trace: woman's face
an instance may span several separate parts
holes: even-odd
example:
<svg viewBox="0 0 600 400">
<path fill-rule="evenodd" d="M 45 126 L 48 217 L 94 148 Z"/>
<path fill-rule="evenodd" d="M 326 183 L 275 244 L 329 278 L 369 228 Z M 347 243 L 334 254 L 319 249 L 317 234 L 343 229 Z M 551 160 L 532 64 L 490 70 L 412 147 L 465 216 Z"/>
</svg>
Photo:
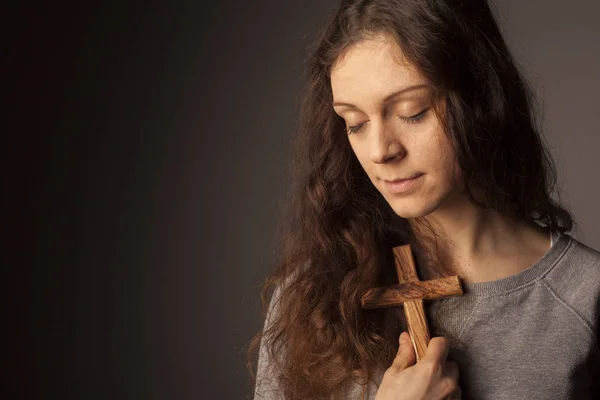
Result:
<svg viewBox="0 0 600 400">
<path fill-rule="evenodd" d="M 332 69 L 331 80 L 335 112 L 344 119 L 348 130 L 348 140 L 356 156 L 373 184 L 400 217 L 409 218 L 425 216 L 458 200 L 459 187 L 456 182 L 461 182 L 460 173 L 451 144 L 445 135 L 441 125 L 432 108 L 433 95 L 426 81 L 418 71 L 406 62 L 398 45 L 392 40 L 381 36 L 381 40 L 364 40 L 352 46 L 337 60 Z M 419 176 L 407 184 L 395 185 L 385 182 Z"/>
</svg>

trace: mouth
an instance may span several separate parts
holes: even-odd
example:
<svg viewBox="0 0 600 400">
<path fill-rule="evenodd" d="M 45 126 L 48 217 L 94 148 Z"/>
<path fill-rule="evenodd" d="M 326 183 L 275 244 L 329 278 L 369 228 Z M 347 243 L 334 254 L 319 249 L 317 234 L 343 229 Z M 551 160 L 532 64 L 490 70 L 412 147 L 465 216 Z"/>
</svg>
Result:
<svg viewBox="0 0 600 400">
<path fill-rule="evenodd" d="M 420 173 L 418 173 L 406 178 L 399 178 L 392 180 L 384 180 L 385 182 L 390 183 L 398 183 L 416 178 L 421 175 L 423 175 Z"/>
<path fill-rule="evenodd" d="M 393 194 L 399 194 L 408 192 L 413 189 L 417 187 L 420 182 L 422 181 L 421 176 L 424 174 L 420 173 L 407 178 L 400 178 L 392 180 L 384 180 L 384 184 L 387 190 Z"/>
</svg>

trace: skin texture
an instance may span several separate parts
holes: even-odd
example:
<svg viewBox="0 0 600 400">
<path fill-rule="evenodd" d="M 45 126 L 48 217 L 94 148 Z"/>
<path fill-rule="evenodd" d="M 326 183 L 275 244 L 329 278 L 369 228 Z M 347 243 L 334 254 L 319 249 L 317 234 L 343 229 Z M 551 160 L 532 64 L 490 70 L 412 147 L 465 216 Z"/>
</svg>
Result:
<svg viewBox="0 0 600 400">
<path fill-rule="evenodd" d="M 458 385 L 459 373 L 457 365 L 453 362 L 445 361 L 449 352 L 448 341 L 442 337 L 432 338 L 428 346 L 426 354 L 418 364 L 414 365 L 416 357 L 407 332 L 403 332 L 399 338 L 399 347 L 398 352 L 391 366 L 385 372 L 376 396 L 376 400 L 413 400 L 417 399 L 430 400 L 436 400 L 443 399 L 452 400 L 461 398 L 461 390 Z"/>
<path fill-rule="evenodd" d="M 407 219 L 424 218 L 434 226 L 440 238 L 441 250 L 463 280 L 469 283 L 496 280 L 521 272 L 541 258 L 550 246 L 549 233 L 540 227 L 512 221 L 493 210 L 483 210 L 473 205 L 464 192 L 463 178 L 450 142 L 431 106 L 432 92 L 422 74 L 408 62 L 396 42 L 384 35 L 352 44 L 336 61 L 330 74 L 334 111 L 345 120 L 347 128 L 357 126 L 356 131 L 348 134 L 349 143 L 361 165 L 377 190 L 381 193 L 397 215 Z M 411 177 L 418 173 L 422 174 L 411 191 L 399 194 L 390 193 L 384 181 Z M 399 90 L 411 88 L 396 96 L 384 102 L 389 95 Z"/>
<path fill-rule="evenodd" d="M 359 131 L 350 134 L 348 138 L 353 151 L 373 183 L 397 214 L 405 218 L 412 218 L 429 214 L 458 192 L 452 172 L 459 173 L 455 163 L 454 152 L 433 111 L 429 108 L 418 122 L 410 123 L 398 117 L 413 117 L 431 106 L 431 92 L 425 79 L 405 61 L 400 50 L 392 41 L 380 41 L 362 41 L 350 48 L 334 66 L 331 76 L 331 80 L 334 102 L 349 102 L 358 108 L 334 105 L 334 110 L 345 119 L 348 126 L 362 125 Z M 418 190 L 410 195 L 394 195 L 387 190 L 383 181 L 409 177 L 417 173 L 423 173 Z M 386 110 L 380 104 L 381 100 L 398 89 L 416 87 L 400 94 L 387 104 Z"/>
</svg>

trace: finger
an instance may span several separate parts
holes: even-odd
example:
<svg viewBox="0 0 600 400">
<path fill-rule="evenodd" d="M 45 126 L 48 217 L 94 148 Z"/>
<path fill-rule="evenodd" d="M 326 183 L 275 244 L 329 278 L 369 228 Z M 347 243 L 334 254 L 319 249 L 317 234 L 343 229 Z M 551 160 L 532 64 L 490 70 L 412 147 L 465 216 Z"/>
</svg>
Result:
<svg viewBox="0 0 600 400">
<path fill-rule="evenodd" d="M 416 357 L 408 332 L 402 332 L 399 338 L 399 348 L 396 356 L 394 360 L 392 365 L 400 371 L 405 369 L 410 366 L 414 365 Z"/>
<path fill-rule="evenodd" d="M 449 400 L 461 400 L 462 398 L 462 391 L 459 385 L 446 399 Z"/>
<path fill-rule="evenodd" d="M 459 369 L 457 363 L 448 360 L 445 364 L 445 374 L 453 380 L 457 385 L 456 389 L 446 398 L 449 400 L 460 400 L 462 395 L 459 383 L 458 384 L 459 376 Z"/>
<path fill-rule="evenodd" d="M 448 341 L 445 337 L 439 336 L 431 339 L 428 345 L 425 356 L 424 355 L 423 360 L 427 360 L 434 363 L 438 363 L 443 364 L 447 357 L 449 352 L 449 348 Z"/>
<path fill-rule="evenodd" d="M 459 372 L 458 365 L 454 362 L 450 361 L 446 361 L 445 366 L 446 374 L 454 380 L 457 381 L 459 380 Z"/>
</svg>

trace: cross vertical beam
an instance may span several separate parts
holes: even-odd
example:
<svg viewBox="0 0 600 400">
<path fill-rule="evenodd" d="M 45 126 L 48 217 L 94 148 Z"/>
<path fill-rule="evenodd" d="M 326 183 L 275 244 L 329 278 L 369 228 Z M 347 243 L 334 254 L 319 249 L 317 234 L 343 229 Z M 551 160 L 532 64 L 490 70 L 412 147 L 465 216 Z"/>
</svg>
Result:
<svg viewBox="0 0 600 400">
<path fill-rule="evenodd" d="M 419 281 L 410 245 L 397 246 L 392 248 L 399 285 L 369 289 L 361 298 L 361 304 L 363 308 L 368 309 L 403 305 L 409 332 L 418 363 L 425 354 L 430 340 L 430 333 L 424 308 L 423 299 L 437 299 L 464 294 L 457 275 L 429 281 Z"/>
</svg>

